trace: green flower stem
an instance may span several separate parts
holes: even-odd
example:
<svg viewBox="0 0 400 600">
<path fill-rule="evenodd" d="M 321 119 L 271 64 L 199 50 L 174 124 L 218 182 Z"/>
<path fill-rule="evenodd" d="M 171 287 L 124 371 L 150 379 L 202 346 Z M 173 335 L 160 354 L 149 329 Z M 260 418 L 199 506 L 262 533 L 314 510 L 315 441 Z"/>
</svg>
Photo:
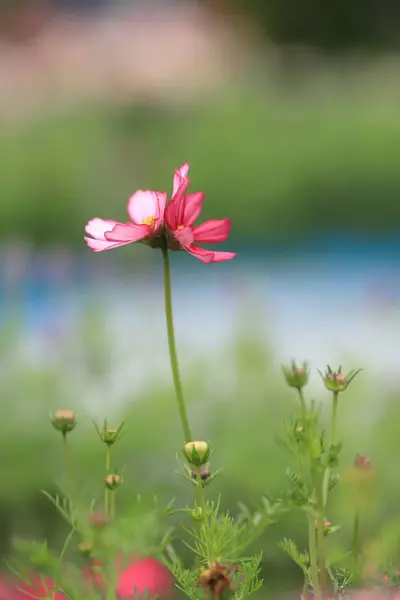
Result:
<svg viewBox="0 0 400 600">
<path fill-rule="evenodd" d="M 170 266 L 169 257 L 169 252 L 167 248 L 163 248 L 165 289 L 165 308 L 167 325 L 168 341 L 171 367 L 180 417 L 184 435 L 185 443 L 192 441 L 192 437 L 185 404 L 179 372 L 179 370 L 174 331 L 172 305 L 171 284 Z"/>
<path fill-rule="evenodd" d="M 356 567 L 357 571 L 360 552 L 360 511 L 357 507 L 354 518 L 353 531 L 353 554 L 354 560 Z"/>
<path fill-rule="evenodd" d="M 105 464 L 106 472 L 106 476 L 110 473 L 111 463 L 111 448 L 110 444 L 106 444 L 106 466 Z M 109 513 L 109 507 L 110 491 L 106 485 L 105 488 L 105 514 L 108 515 Z"/>
<path fill-rule="evenodd" d="M 314 592 L 315 596 L 317 600 L 322 600 L 321 592 L 318 573 L 317 559 L 316 544 L 315 525 L 313 517 L 310 515 L 308 516 L 309 540 L 309 550 L 310 560 L 311 578 L 311 582 Z"/>
<path fill-rule="evenodd" d="M 330 430 L 330 445 L 333 445 L 335 443 L 336 423 L 337 417 L 338 399 L 339 393 L 338 391 L 334 391 L 333 393 L 332 412 Z"/>
<path fill-rule="evenodd" d="M 318 503 L 317 501 L 318 509 L 317 534 L 317 558 L 319 569 L 321 588 L 321 594 L 323 598 L 327 598 L 328 586 L 328 581 L 325 557 L 325 534 L 324 530 L 325 510 L 323 496 L 323 481 L 321 480 L 317 489 Z"/>
<path fill-rule="evenodd" d="M 66 466 L 68 474 L 70 480 L 70 484 L 72 489 L 76 490 L 76 480 L 74 470 L 72 464 L 69 447 L 67 436 L 68 436 L 68 432 L 62 432 L 63 444 L 63 449 Z"/>
<path fill-rule="evenodd" d="M 110 490 L 110 514 L 111 520 L 114 520 L 115 518 L 116 506 L 116 491 L 114 490 Z"/>
<path fill-rule="evenodd" d="M 332 410 L 330 428 L 330 433 L 329 444 L 330 446 L 335 443 L 337 415 L 339 391 L 333 391 Z M 326 508 L 328 494 L 329 490 L 330 470 L 331 469 L 327 468 L 324 473 L 323 490 L 323 499 L 324 511 Z"/>
<path fill-rule="evenodd" d="M 303 419 L 306 414 L 306 405 L 302 388 L 298 388 L 299 400 L 300 398 L 302 417 L 303 417 Z"/>
</svg>

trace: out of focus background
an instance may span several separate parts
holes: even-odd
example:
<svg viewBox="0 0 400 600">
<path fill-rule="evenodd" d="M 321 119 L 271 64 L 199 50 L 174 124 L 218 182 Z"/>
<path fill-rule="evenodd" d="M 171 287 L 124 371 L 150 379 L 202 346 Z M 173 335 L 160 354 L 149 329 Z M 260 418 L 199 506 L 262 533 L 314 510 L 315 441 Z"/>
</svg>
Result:
<svg viewBox="0 0 400 600">
<path fill-rule="evenodd" d="M 171 190 L 173 170 L 187 160 L 191 166 L 191 189 L 206 191 L 204 218 L 232 218 L 232 233 L 225 249 L 238 251 L 235 261 L 204 266 L 188 255 L 172 255 L 175 318 L 183 379 L 196 438 L 212 439 L 217 450 L 212 467 L 225 467 L 210 496 L 221 488 L 224 506 L 235 512 L 238 499 L 254 505 L 264 492 L 277 493 L 284 485 L 288 458 L 276 447 L 275 436 L 283 430 L 285 415 L 297 409 L 295 394 L 285 388 L 279 365 L 293 358 L 310 360 L 313 370 L 308 397 L 319 398 L 328 411 L 329 397 L 314 374 L 317 367 L 344 365 L 344 369 L 364 366 L 364 372 L 341 398 L 340 417 L 344 443 L 343 466 L 351 464 L 357 452 L 370 455 L 377 468 L 376 501 L 365 525 L 365 540 L 382 540 L 382 522 L 398 527 L 400 305 L 400 4 L 394 0 L 181 0 L 0 0 L 0 217 L 1 323 L 0 552 L 5 561 L 14 535 L 45 537 L 56 547 L 66 532 L 41 489 L 52 489 L 63 466 L 59 441 L 48 420 L 49 410 L 72 407 L 81 417 L 73 438 L 73 457 L 86 484 L 102 490 L 102 452 L 90 419 L 108 417 L 112 425 L 125 416 L 127 433 L 114 455 L 129 482 L 121 494 L 128 505 L 134 493 L 188 501 L 188 489 L 175 473 L 175 454 L 182 444 L 169 367 L 163 311 L 163 282 L 159 253 L 140 246 L 92 255 L 83 241 L 85 223 L 94 216 L 126 221 L 126 201 L 137 188 Z M 293 535 L 302 547 L 306 534 L 301 515 L 293 514 L 272 526 L 254 549 L 264 549 L 263 572 L 267 588 L 279 595 L 299 584 L 300 575 L 276 544 L 285 535 Z M 335 492 L 329 519 L 344 524 L 340 543 L 349 544 L 353 509 L 350 492 Z M 398 541 L 393 542 L 394 560 L 400 559 Z"/>
</svg>

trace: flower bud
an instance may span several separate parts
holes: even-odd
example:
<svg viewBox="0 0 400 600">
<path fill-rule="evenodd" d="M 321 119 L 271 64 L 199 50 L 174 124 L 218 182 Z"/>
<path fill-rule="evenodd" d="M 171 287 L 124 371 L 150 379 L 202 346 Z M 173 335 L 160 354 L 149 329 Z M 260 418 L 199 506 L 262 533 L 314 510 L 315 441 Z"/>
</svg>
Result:
<svg viewBox="0 0 400 600">
<path fill-rule="evenodd" d="M 324 520 L 323 525 L 324 531 L 324 535 L 326 536 L 330 534 L 328 533 L 331 533 L 333 529 L 332 524 L 330 521 Z M 319 524 L 318 519 L 315 519 L 314 523 L 315 529 L 318 529 Z"/>
<path fill-rule="evenodd" d="M 93 546 L 91 542 L 81 542 L 78 546 L 78 550 L 80 551 L 82 555 L 86 556 L 90 556 L 93 550 Z"/>
<path fill-rule="evenodd" d="M 295 361 L 292 361 L 291 365 L 282 367 L 285 378 L 288 385 L 295 388 L 300 389 L 304 387 L 308 383 L 309 375 L 308 363 L 306 362 L 303 363 L 302 367 L 297 367 Z"/>
<path fill-rule="evenodd" d="M 374 467 L 370 458 L 366 456 L 362 456 L 358 454 L 357 454 L 355 459 L 354 461 L 354 465 L 357 469 L 364 470 L 370 470 Z"/>
<path fill-rule="evenodd" d="M 109 474 L 105 479 L 105 483 L 107 488 L 113 491 L 120 485 L 121 485 L 122 481 L 120 476 L 116 474 Z"/>
<path fill-rule="evenodd" d="M 192 510 L 191 515 L 191 516 L 194 520 L 198 521 L 202 521 L 203 519 L 203 510 L 201 506 L 197 506 Z"/>
<path fill-rule="evenodd" d="M 100 428 L 94 420 L 94 425 L 99 436 L 101 441 L 106 444 L 110 446 L 114 444 L 118 439 L 124 424 L 123 423 L 117 428 L 109 428 L 105 419 L 103 426 Z"/>
<path fill-rule="evenodd" d="M 201 468 L 200 469 L 200 478 L 202 481 L 206 481 L 210 476 L 211 474 L 208 468 L 207 467 L 203 467 Z M 192 470 L 191 475 L 193 479 L 197 480 L 197 472 L 196 470 Z"/>
<path fill-rule="evenodd" d="M 55 429 L 65 434 L 73 430 L 77 423 L 76 418 L 75 412 L 69 409 L 61 409 L 56 411 L 51 419 L 52 424 Z"/>
<path fill-rule="evenodd" d="M 184 455 L 190 464 L 195 466 L 200 467 L 207 463 L 210 455 L 210 448 L 208 443 L 204 441 L 192 441 L 185 444 L 183 452 Z"/>
<path fill-rule="evenodd" d="M 362 369 L 353 369 L 345 376 L 341 371 L 341 365 L 337 372 L 332 371 L 331 367 L 328 365 L 326 370 L 324 374 L 319 370 L 318 370 L 326 389 L 333 392 L 337 393 L 345 391 L 353 379 L 360 373 Z"/>
<path fill-rule="evenodd" d="M 100 530 L 104 528 L 108 525 L 109 521 L 108 516 L 104 513 L 100 511 L 97 511 L 92 513 L 89 517 L 89 525 L 94 529 Z"/>
</svg>

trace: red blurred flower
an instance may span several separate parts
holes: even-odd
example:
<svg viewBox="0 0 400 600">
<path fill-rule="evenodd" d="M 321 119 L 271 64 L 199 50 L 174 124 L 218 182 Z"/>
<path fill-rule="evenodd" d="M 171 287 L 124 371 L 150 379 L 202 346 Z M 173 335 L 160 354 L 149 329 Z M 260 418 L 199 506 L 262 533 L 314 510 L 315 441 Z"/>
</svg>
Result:
<svg viewBox="0 0 400 600">
<path fill-rule="evenodd" d="M 225 241 L 229 235 L 230 227 L 229 219 L 218 220 L 214 219 L 207 221 L 196 227 L 192 227 L 201 213 L 204 196 L 204 192 L 185 194 L 190 181 L 187 177 L 189 166 L 186 162 L 174 175 L 174 194 L 165 210 L 165 221 L 173 236 L 175 244 L 172 245 L 172 249 L 176 249 L 176 242 L 179 249 L 185 250 L 204 263 L 216 262 L 233 259 L 237 254 L 232 252 L 210 251 L 198 246 L 193 242 L 208 243 L 217 243 Z"/>
<path fill-rule="evenodd" d="M 175 589 L 172 575 L 168 569 L 156 559 L 149 557 L 141 559 L 138 555 L 132 555 L 124 565 L 122 556 L 120 553 L 116 558 L 115 563 L 115 567 L 117 578 L 117 594 L 119 598 L 124 599 L 134 598 L 134 587 L 140 597 L 147 588 L 150 597 L 157 595 L 162 600 L 167 600 L 171 598 Z M 101 573 L 98 569 L 100 563 L 95 560 L 92 564 L 85 567 L 84 572 L 85 579 L 92 585 L 104 594 L 105 590 L 104 580 Z"/>
<path fill-rule="evenodd" d="M 36 576 L 32 578 L 32 585 L 28 585 L 24 582 L 19 582 L 15 584 L 15 588 L 10 596 L 10 600 L 25 600 L 32 597 L 47 598 L 52 594 L 55 588 L 54 583 L 51 579 L 46 577 L 40 578 Z M 55 600 L 67 600 L 66 596 L 57 590 L 52 598 Z"/>
<path fill-rule="evenodd" d="M 169 570 L 161 563 L 157 560 L 149 557 L 138 561 L 124 569 L 118 578 L 117 587 L 117 596 L 121 599 L 129 599 L 134 597 L 135 590 L 140 598 L 147 588 L 149 598 L 156 596 L 161 600 L 166 600 L 172 598 L 175 588 L 173 578 Z"/>
</svg>

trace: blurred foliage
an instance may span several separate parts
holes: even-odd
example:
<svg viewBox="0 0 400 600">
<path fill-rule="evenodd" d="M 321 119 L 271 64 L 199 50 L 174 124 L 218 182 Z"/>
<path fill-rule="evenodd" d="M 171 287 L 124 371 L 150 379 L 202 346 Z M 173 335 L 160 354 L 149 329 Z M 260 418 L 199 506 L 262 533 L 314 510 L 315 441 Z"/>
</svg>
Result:
<svg viewBox="0 0 400 600">
<path fill-rule="evenodd" d="M 0 137 L 1 182 L 0 235 L 3 239 L 19 237 L 41 244 L 58 241 L 82 245 L 83 224 L 94 216 L 127 220 L 126 201 L 137 188 L 172 190 L 172 171 L 186 160 L 191 164 L 192 190 L 204 190 L 206 194 L 204 217 L 231 217 L 233 238 L 257 240 L 300 237 L 317 231 L 338 230 L 385 232 L 397 227 L 400 220 L 400 173 L 399 169 L 400 123 L 396 117 L 396 91 L 383 73 L 355 89 L 350 71 L 340 85 L 322 71 L 307 83 L 267 88 L 261 83 L 226 91 L 190 108 L 162 108 L 156 105 L 126 106 L 104 110 L 88 107 L 70 113 L 54 114 L 33 122 L 4 128 Z"/>
<path fill-rule="evenodd" d="M 61 440 L 48 421 L 47 412 L 53 408 L 71 407 L 80 411 L 79 424 L 70 437 L 72 455 L 83 495 L 102 497 L 104 469 L 104 450 L 88 414 L 81 404 L 94 387 L 99 403 L 109 393 L 107 383 L 113 363 L 96 360 L 109 345 L 103 320 L 88 320 L 92 330 L 86 329 L 80 337 L 75 330 L 69 332 L 77 352 L 63 353 L 67 340 L 59 340 L 60 347 L 52 351 L 53 359 L 60 352 L 60 360 L 34 366 L 16 352 L 11 343 L 2 357 L 2 382 L 0 400 L 3 411 L 3 427 L 0 445 L 2 460 L 2 485 L 0 489 L 0 537 L 2 557 L 6 557 L 12 537 L 27 538 L 34 536 L 47 538 L 51 547 L 59 547 L 68 531 L 51 503 L 38 490 L 45 489 L 52 493 L 57 485 L 64 486 Z M 193 372 L 184 372 L 184 384 L 196 437 L 212 439 L 216 452 L 212 462 L 212 469 L 224 468 L 223 472 L 205 491 L 211 500 L 221 491 L 223 507 L 237 513 L 239 500 L 254 508 L 264 493 L 277 496 L 287 484 L 286 474 L 291 458 L 278 448 L 275 437 L 284 431 L 285 417 L 298 411 L 298 401 L 295 391 L 288 389 L 280 369 L 273 366 L 269 347 L 243 320 L 238 329 L 235 342 L 214 357 L 210 353 L 203 367 L 197 359 Z M 361 529 L 372 558 L 389 552 L 395 562 L 400 560 L 398 506 L 399 483 L 393 459 L 398 453 L 398 426 L 400 415 L 398 394 L 391 394 L 382 381 L 375 382 L 364 372 L 340 400 L 338 430 L 344 443 L 341 472 L 345 475 L 357 452 L 370 455 L 377 468 L 377 479 Z M 182 438 L 172 388 L 152 377 L 144 394 L 119 392 L 108 398 L 107 416 L 110 424 L 117 426 L 122 416 L 126 418 L 126 434 L 113 449 L 113 464 L 121 466 L 125 484 L 118 491 L 118 505 L 129 507 L 138 493 L 149 502 L 155 493 L 164 506 L 173 497 L 178 497 L 180 506 L 189 500 L 191 490 L 176 473 L 176 454 L 182 447 Z M 301 550 L 306 544 L 306 527 L 300 513 L 292 512 L 282 516 L 255 545 L 254 551 L 264 550 L 263 575 L 267 589 L 289 589 L 300 582 L 301 573 L 289 560 L 277 544 L 290 534 Z M 342 524 L 342 529 L 332 537 L 331 551 L 350 544 L 355 503 L 354 491 L 345 476 L 333 493 L 328 515 L 333 524 Z M 318 396 L 323 403 L 322 414 L 328 417 L 330 395 L 321 385 Z M 164 525 L 178 524 L 181 518 L 179 514 Z M 93 370 L 93 364 L 102 364 L 102 368 Z M 185 547 L 177 545 L 185 558 Z"/>
<path fill-rule="evenodd" d="M 273 42 L 311 46 L 330 51 L 362 49 L 366 50 L 388 48 L 399 48 L 398 25 L 400 14 L 399 3 L 395 0 L 354 0 L 350 3 L 346 0 L 303 0 L 299 2 L 295 0 L 233 0 L 233 5 L 246 12 L 261 24 L 266 34 Z"/>
</svg>

